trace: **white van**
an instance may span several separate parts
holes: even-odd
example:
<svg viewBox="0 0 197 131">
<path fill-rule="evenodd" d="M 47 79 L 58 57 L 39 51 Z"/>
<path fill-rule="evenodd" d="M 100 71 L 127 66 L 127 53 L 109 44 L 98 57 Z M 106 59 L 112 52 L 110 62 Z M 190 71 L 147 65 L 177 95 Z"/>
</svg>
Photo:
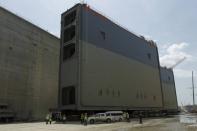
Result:
<svg viewBox="0 0 197 131">
<path fill-rule="evenodd" d="M 121 111 L 109 111 L 104 113 L 106 113 L 106 116 L 111 116 L 113 122 L 114 121 L 122 121 L 124 119 L 123 114 L 123 112 Z"/>
<path fill-rule="evenodd" d="M 107 111 L 109 112 L 102 113 L 98 113 L 94 115 L 88 117 L 88 123 L 92 124 L 96 122 L 100 122 L 98 121 L 102 122 L 106 122 L 109 123 L 113 121 L 122 121 L 123 119 L 123 112 L 121 111 Z"/>
</svg>

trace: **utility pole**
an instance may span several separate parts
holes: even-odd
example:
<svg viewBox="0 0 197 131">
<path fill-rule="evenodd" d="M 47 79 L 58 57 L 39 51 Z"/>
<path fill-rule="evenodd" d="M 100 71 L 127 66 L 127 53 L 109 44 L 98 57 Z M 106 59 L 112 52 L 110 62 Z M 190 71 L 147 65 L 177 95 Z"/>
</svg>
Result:
<svg viewBox="0 0 197 131">
<path fill-rule="evenodd" d="M 195 105 L 195 98 L 194 93 L 195 95 L 194 90 L 194 81 L 193 74 L 193 70 L 192 72 L 192 82 L 193 94 L 193 105 Z"/>
</svg>

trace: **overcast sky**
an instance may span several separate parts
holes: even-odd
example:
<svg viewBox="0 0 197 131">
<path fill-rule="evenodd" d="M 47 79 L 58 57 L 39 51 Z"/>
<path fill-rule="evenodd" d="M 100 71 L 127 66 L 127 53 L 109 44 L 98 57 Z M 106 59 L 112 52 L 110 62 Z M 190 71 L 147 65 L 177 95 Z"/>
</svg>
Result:
<svg viewBox="0 0 197 131">
<path fill-rule="evenodd" d="M 156 41 L 159 49 L 160 59 L 161 64 L 164 66 L 170 67 L 183 58 L 186 57 L 187 59 L 180 64 L 174 68 L 175 80 L 178 99 L 179 105 L 184 104 L 191 104 L 192 102 L 191 77 L 191 73 L 194 69 L 195 77 L 195 84 L 197 84 L 197 57 L 196 59 L 197 53 L 197 12 L 197 1 L 195 0 L 127 0 L 106 0 L 85 0 L 91 7 L 99 11 L 103 14 L 111 18 L 112 20 L 117 22 L 131 31 L 144 36 L 148 38 Z M 60 30 L 60 17 L 61 13 L 65 11 L 81 0 L 0 0 L 0 6 L 1 6 L 11 11 L 33 23 L 48 31 L 57 36 L 59 36 Z M 196 92 L 196 98 L 197 96 L 197 90 Z"/>
</svg>

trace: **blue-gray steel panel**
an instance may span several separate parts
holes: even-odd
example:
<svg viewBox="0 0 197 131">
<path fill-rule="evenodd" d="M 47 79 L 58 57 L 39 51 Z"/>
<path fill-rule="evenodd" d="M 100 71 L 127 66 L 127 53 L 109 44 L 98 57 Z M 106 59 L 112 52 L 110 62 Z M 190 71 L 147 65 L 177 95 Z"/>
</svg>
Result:
<svg viewBox="0 0 197 131">
<path fill-rule="evenodd" d="M 83 9 L 82 7 L 82 16 L 81 25 L 82 23 L 81 30 L 81 39 L 87 42 L 95 45 L 98 47 L 106 49 L 124 56 L 127 57 L 137 60 L 145 64 L 158 68 L 158 57 L 157 49 L 155 46 L 151 46 L 147 41 L 131 33 L 109 20 L 90 9 L 88 9 L 84 7 Z M 148 55 L 151 55 L 151 59 L 150 59 Z"/>
<path fill-rule="evenodd" d="M 162 82 L 169 83 L 175 84 L 174 83 L 174 78 L 173 71 L 170 69 L 164 68 L 166 67 L 161 67 L 160 69 L 160 73 Z"/>
</svg>

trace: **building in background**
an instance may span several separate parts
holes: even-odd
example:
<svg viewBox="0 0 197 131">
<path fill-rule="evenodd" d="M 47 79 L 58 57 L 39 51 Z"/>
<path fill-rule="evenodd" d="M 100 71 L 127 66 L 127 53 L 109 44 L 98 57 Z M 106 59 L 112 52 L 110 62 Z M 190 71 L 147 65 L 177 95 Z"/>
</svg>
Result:
<svg viewBox="0 0 197 131">
<path fill-rule="evenodd" d="M 177 98 L 175 84 L 174 76 L 173 71 L 172 69 L 169 69 L 165 67 L 161 67 L 161 78 L 162 84 L 163 100 L 163 110 L 166 112 L 177 112 L 178 108 Z"/>
<path fill-rule="evenodd" d="M 59 55 L 59 39 L 40 28 L 23 19 L 1 7 L 0 8 L 0 104 L 7 105 L 15 112 L 18 119 L 30 119 L 37 120 L 44 119 L 46 114 L 50 108 L 57 108 L 58 89 L 58 85 Z"/>
</svg>

